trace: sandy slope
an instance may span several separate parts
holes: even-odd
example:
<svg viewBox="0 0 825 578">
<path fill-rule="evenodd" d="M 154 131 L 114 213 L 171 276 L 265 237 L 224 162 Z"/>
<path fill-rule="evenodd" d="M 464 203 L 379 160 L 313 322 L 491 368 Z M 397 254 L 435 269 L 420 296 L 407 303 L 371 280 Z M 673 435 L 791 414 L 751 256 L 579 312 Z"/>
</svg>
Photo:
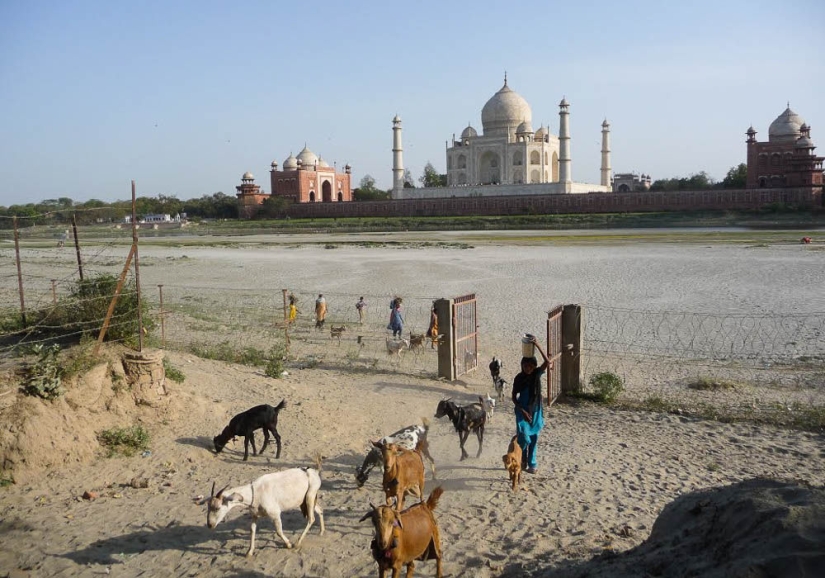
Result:
<svg viewBox="0 0 825 578">
<path fill-rule="evenodd" d="M 468 400 L 488 387 L 483 375 L 455 385 L 398 374 L 354 373 L 318 369 L 294 370 L 285 380 L 270 380 L 254 369 L 205 361 L 187 355 L 171 354 L 173 362 L 187 373 L 186 383 L 174 387 L 169 410 L 142 417 L 154 436 L 151 457 L 97 459 L 89 466 L 60 470 L 39 481 L 0 491 L 1 570 L 16 576 L 251 576 L 362 576 L 376 573 L 369 554 L 370 528 L 357 520 L 381 495 L 378 476 L 373 476 L 362 490 L 356 489 L 352 472 L 363 456 L 367 440 L 434 413 L 437 401 L 446 395 Z M 825 476 L 822 436 L 764 428 L 695 421 L 670 416 L 562 406 L 549 409 L 549 424 L 540 441 L 540 474 L 525 477 L 522 492 L 511 494 L 500 458 L 514 429 L 509 409 L 500 409 L 489 426 L 481 458 L 458 462 L 458 439 L 448 423 L 434 421 L 429 438 L 445 491 L 438 513 L 444 539 L 446 575 L 498 576 L 549 568 L 564 561 L 585 570 L 590 557 L 607 549 L 625 550 L 645 540 L 663 506 L 684 493 L 762 475 L 821 483 Z M 308 536 L 301 551 L 287 551 L 277 539 L 270 521 L 259 524 L 258 552 L 250 561 L 244 558 L 249 534 L 247 518 L 235 513 L 214 531 L 205 527 L 205 507 L 194 505 L 192 497 L 209 492 L 211 482 L 239 484 L 268 471 L 309 464 L 315 451 L 325 455 L 322 502 L 326 514 L 327 534 L 319 537 L 317 526 Z M 281 460 L 274 460 L 274 450 L 243 464 L 241 443 L 215 458 L 207 447 L 231 414 L 260 402 L 276 402 L 288 399 L 279 428 L 285 441 Z M 304 524 L 295 511 L 284 516 L 285 532 L 294 536 Z M 149 489 L 133 489 L 126 484 L 135 476 L 150 478 Z M 86 489 L 102 493 L 93 503 L 76 499 Z M 432 563 L 418 564 L 420 575 L 435 575 Z M 469 452 L 475 454 L 475 440 L 469 441 Z"/>
</svg>

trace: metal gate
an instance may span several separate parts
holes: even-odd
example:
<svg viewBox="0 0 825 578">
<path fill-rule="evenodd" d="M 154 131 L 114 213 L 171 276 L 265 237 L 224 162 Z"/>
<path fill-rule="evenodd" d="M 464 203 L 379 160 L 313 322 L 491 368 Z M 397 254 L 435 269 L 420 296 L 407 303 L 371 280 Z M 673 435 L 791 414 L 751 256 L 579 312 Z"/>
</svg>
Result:
<svg viewBox="0 0 825 578">
<path fill-rule="evenodd" d="M 453 299 L 452 321 L 453 329 L 453 369 L 456 377 L 477 369 L 478 365 L 478 344 L 477 303 L 475 293 Z"/>
<path fill-rule="evenodd" d="M 552 369 L 548 369 L 547 374 L 547 406 L 552 405 L 561 394 L 562 330 L 562 319 L 563 305 L 559 305 L 548 311 L 547 326 L 547 334 L 546 351 L 549 359 L 552 363 Z"/>
</svg>

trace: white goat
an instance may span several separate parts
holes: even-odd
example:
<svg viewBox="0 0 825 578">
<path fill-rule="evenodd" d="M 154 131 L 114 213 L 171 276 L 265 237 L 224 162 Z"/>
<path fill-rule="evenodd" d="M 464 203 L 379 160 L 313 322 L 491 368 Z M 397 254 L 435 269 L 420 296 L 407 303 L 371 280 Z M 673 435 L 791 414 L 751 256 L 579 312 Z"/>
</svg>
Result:
<svg viewBox="0 0 825 578">
<path fill-rule="evenodd" d="M 486 395 L 486 399 L 480 397 L 483 407 L 487 415 L 488 421 L 493 417 L 496 405 L 496 399 L 492 398 L 489 393 Z"/>
<path fill-rule="evenodd" d="M 409 349 L 410 345 L 410 341 L 402 339 L 397 341 L 393 340 L 388 337 L 386 340 L 386 344 L 387 350 L 389 356 L 396 356 L 399 361 L 401 360 L 400 354 L 403 349 Z"/>
<path fill-rule="evenodd" d="M 315 520 L 315 513 L 319 515 L 322 536 L 325 529 L 323 512 L 318 502 L 318 493 L 321 483 L 319 470 L 312 468 L 295 468 L 264 475 L 250 483 L 227 490 L 227 486 L 216 494 L 214 481 L 211 495 L 208 501 L 207 526 L 213 529 L 220 523 L 231 509 L 237 506 L 246 506 L 252 518 L 250 548 L 245 556 L 250 557 L 254 553 L 257 522 L 258 517 L 269 516 L 274 522 L 277 534 L 284 542 L 287 548 L 292 548 L 292 545 L 282 532 L 281 513 L 286 510 L 300 508 L 308 522 L 295 546 L 300 547 L 302 541 Z"/>
</svg>

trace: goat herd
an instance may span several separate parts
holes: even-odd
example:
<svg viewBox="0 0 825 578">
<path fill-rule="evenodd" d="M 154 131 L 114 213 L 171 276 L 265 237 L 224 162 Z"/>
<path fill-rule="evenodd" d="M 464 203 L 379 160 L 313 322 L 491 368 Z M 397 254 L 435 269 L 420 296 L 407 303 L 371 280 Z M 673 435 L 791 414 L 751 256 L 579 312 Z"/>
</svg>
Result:
<svg viewBox="0 0 825 578">
<path fill-rule="evenodd" d="M 391 568 L 393 577 L 399 577 L 402 565 L 407 567 L 407 577 L 412 576 L 415 560 L 435 559 L 437 576 L 442 577 L 442 556 L 439 529 L 434 513 L 443 490 L 439 485 L 424 499 L 424 457 L 429 461 L 432 474 L 436 479 L 435 464 L 428 445 L 429 420 L 425 418 L 422 425 L 411 425 L 372 443 L 372 447 L 355 474 L 358 487 L 365 485 L 371 471 L 379 465 L 383 468 L 382 485 L 387 505 L 373 506 L 359 521 L 371 520 L 375 530 L 370 552 L 378 565 L 380 578 Z M 299 508 L 308 521 L 294 547 L 299 547 L 318 514 L 321 535 L 325 530 L 323 511 L 319 503 L 319 490 L 322 485 L 320 456 L 313 467 L 294 468 L 264 475 L 249 483 L 232 488 L 224 487 L 216 493 L 214 482 L 210 495 L 198 503 L 208 503 L 207 522 L 208 528 L 215 528 L 234 507 L 244 506 L 252 518 L 250 543 L 247 556 L 254 554 L 257 519 L 266 516 L 274 521 L 277 534 L 289 549 L 294 546 L 282 531 L 281 512 Z M 255 430 L 263 429 L 264 439 L 261 453 L 265 450 L 272 434 L 276 445 L 276 459 L 281 455 L 281 438 L 277 431 L 278 414 L 287 404 L 283 399 L 277 406 L 259 405 L 235 416 L 219 435 L 212 438 L 216 453 L 220 453 L 227 443 L 237 437 L 244 437 L 244 460 L 248 459 L 250 443 L 253 455 L 257 454 L 254 437 Z M 485 425 L 495 408 L 495 400 L 488 395 L 477 403 L 461 406 L 446 398 L 437 404 L 435 418 L 448 417 L 459 434 L 462 461 L 468 456 L 464 446 L 471 432 L 478 437 L 477 457 L 481 455 Z M 509 471 L 513 489 L 517 490 L 517 477 L 520 473 L 521 452 L 514 437 L 507 454 L 503 456 L 505 467 Z M 499 376 L 500 365 L 495 358 L 490 366 L 499 400 L 506 384 Z M 404 498 L 408 492 L 420 501 L 404 510 Z M 514 473 L 514 460 L 519 463 Z"/>
</svg>

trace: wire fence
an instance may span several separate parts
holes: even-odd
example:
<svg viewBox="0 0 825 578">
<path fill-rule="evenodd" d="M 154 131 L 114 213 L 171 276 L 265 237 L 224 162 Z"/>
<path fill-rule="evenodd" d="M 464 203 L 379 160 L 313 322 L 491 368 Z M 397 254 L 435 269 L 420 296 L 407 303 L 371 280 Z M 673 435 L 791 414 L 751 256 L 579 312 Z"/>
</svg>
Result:
<svg viewBox="0 0 825 578">
<path fill-rule="evenodd" d="M 610 371 L 623 377 L 627 390 L 625 395 L 637 399 L 660 399 L 668 402 L 687 405 L 712 401 L 721 407 L 751 411 L 762 407 L 780 405 L 825 404 L 825 313 L 789 314 L 738 314 L 632 310 L 588 305 L 585 309 L 583 328 L 584 340 L 583 371 L 585 384 L 596 373 Z"/>
</svg>

